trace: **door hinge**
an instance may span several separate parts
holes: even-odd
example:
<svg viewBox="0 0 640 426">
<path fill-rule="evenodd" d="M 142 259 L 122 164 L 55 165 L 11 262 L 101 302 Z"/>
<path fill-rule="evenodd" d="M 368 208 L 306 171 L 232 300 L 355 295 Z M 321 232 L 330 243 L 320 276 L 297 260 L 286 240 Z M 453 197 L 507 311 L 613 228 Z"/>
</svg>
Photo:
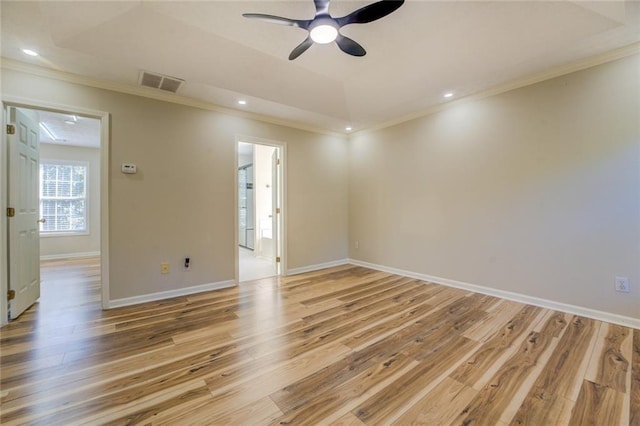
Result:
<svg viewBox="0 0 640 426">
<path fill-rule="evenodd" d="M 276 208 L 276 214 L 280 214 L 281 212 L 280 208 Z"/>
<path fill-rule="evenodd" d="M 7 217 L 14 217 L 15 215 L 15 209 L 11 207 L 8 207 L 6 210 Z"/>
<path fill-rule="evenodd" d="M 9 290 L 7 293 L 7 300 L 11 300 L 15 299 L 15 290 Z"/>
<path fill-rule="evenodd" d="M 281 258 L 280 257 L 276 257 L 276 263 L 280 263 L 281 262 Z"/>
<path fill-rule="evenodd" d="M 11 124 L 8 124 L 6 127 L 6 131 L 8 135 L 14 135 L 15 133 L 15 126 Z"/>
<path fill-rule="evenodd" d="M 280 165 L 280 159 L 278 159 L 280 158 L 276 159 L 276 165 Z"/>
</svg>

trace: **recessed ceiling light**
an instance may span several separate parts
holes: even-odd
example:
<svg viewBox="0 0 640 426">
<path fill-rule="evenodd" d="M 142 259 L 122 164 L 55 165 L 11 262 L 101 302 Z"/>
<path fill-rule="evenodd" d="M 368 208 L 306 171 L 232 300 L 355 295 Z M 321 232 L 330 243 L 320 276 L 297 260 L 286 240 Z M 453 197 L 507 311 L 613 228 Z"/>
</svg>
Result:
<svg viewBox="0 0 640 426">
<path fill-rule="evenodd" d="M 451 92 L 449 92 L 443 95 L 444 98 L 449 98 L 453 97 L 453 93 Z"/>
<path fill-rule="evenodd" d="M 22 49 L 22 52 L 26 54 L 26 55 L 33 56 L 38 56 L 40 55 L 36 52 L 32 50 L 28 49 Z"/>
<path fill-rule="evenodd" d="M 238 104 L 242 105 L 246 105 L 247 103 L 247 101 L 245 100 L 240 100 L 239 99 Z"/>
<path fill-rule="evenodd" d="M 353 128 L 349 126 L 344 129 L 347 131 L 351 131 L 352 129 Z"/>
</svg>

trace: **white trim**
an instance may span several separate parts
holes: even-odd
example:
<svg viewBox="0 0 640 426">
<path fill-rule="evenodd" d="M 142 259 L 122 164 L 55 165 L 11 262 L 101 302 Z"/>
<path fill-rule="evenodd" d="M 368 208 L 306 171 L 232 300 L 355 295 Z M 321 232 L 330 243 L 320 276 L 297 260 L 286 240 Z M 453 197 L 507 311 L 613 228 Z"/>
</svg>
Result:
<svg viewBox="0 0 640 426">
<path fill-rule="evenodd" d="M 1 129 L 2 138 L 0 141 L 0 170 L 2 171 L 0 175 L 0 213 L 2 216 L 0 223 L 0 295 L 6 294 L 8 287 L 8 264 L 7 259 L 8 247 L 7 220 L 5 220 L 5 210 L 7 206 L 8 172 L 8 164 L 7 160 L 8 146 L 7 142 L 8 136 L 6 132 L 6 125 L 8 121 L 6 114 L 7 110 L 7 105 L 3 103 L 2 108 L 2 131 Z M 8 305 L 6 297 L 0 297 L 0 327 L 8 323 Z"/>
<path fill-rule="evenodd" d="M 100 256 L 101 252 L 99 251 L 94 251 L 92 252 L 87 252 L 67 253 L 63 254 L 45 255 L 41 255 L 40 258 L 41 261 L 48 260 L 71 259 L 79 258 L 96 257 Z"/>
<path fill-rule="evenodd" d="M 110 296 L 110 291 L 109 270 L 110 266 L 109 251 L 109 211 L 110 159 L 110 118 L 109 113 L 104 112 L 101 117 L 100 130 L 101 131 L 100 142 L 100 221 L 101 281 L 101 296 L 103 309 L 107 308 Z"/>
<path fill-rule="evenodd" d="M 177 297 L 184 296 L 221 289 L 235 286 L 237 284 L 232 280 L 210 283 L 179 289 L 165 291 L 137 296 L 120 299 L 110 300 L 106 309 L 110 309 L 161 300 Z"/>
<path fill-rule="evenodd" d="M 323 269 L 328 268 L 339 266 L 352 263 L 351 259 L 343 259 L 320 264 L 310 265 L 302 267 L 294 268 L 287 271 L 287 275 L 294 275 L 309 272 L 315 271 Z"/>
<path fill-rule="evenodd" d="M 637 329 L 640 329 L 640 319 L 625 316 L 550 300 L 527 295 L 483 286 L 414 272 L 352 259 L 348 262 L 354 265 L 417 279 L 473 292 L 497 297 L 517 302 L 582 316 L 594 319 Z"/>
</svg>

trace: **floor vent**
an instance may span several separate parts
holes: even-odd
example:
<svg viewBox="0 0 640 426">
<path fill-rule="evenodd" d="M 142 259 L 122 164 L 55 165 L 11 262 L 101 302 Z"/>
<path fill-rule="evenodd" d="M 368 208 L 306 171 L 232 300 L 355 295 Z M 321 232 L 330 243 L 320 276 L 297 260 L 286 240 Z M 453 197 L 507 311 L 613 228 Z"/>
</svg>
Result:
<svg viewBox="0 0 640 426">
<path fill-rule="evenodd" d="M 177 92 L 184 82 L 184 80 L 177 78 L 159 74 L 145 71 L 140 71 L 139 84 L 142 86 L 158 89 L 175 93 Z"/>
</svg>

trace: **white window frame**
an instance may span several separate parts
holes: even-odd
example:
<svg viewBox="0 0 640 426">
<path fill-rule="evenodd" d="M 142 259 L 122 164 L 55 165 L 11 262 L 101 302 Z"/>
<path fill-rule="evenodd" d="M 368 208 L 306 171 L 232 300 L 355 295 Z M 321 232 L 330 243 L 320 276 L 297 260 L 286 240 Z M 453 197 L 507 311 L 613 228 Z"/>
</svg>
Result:
<svg viewBox="0 0 640 426">
<path fill-rule="evenodd" d="M 40 159 L 40 167 L 46 164 L 50 165 L 71 166 L 81 166 L 85 167 L 85 225 L 86 223 L 85 230 L 79 231 L 40 231 L 40 237 L 46 237 L 75 236 L 90 235 L 90 213 L 89 215 L 90 207 L 90 171 L 89 162 L 85 161 L 61 160 Z M 40 203 L 40 199 L 42 180 L 39 173 L 39 205 Z M 43 212 L 40 211 L 41 217 L 44 217 Z"/>
</svg>

